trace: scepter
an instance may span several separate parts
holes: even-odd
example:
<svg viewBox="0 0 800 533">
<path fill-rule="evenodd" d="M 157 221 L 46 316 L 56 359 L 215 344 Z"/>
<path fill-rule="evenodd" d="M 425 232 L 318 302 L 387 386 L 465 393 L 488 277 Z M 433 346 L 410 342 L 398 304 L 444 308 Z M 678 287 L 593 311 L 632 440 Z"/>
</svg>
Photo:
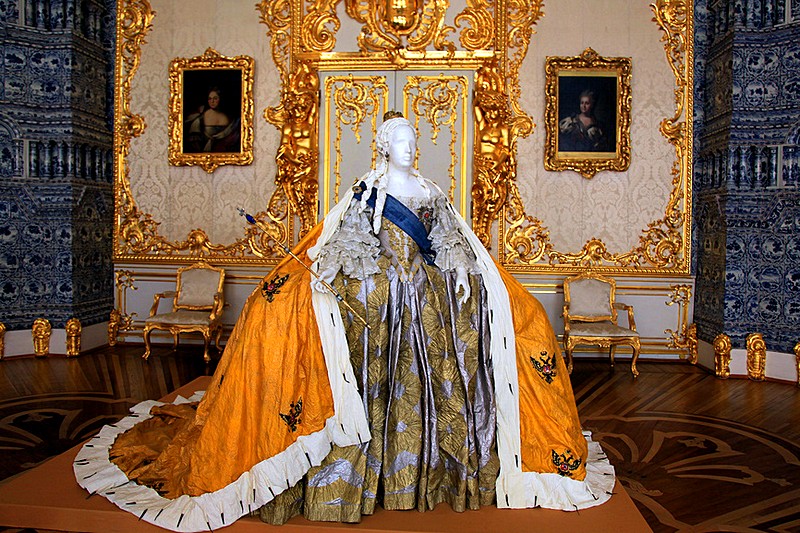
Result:
<svg viewBox="0 0 800 533">
<path fill-rule="evenodd" d="M 343 297 L 337 290 L 304 262 L 285 244 L 278 242 L 277 244 L 281 247 L 286 254 L 290 256 L 305 268 L 309 272 L 328 290 L 334 295 L 337 301 L 341 303 L 363 324 L 366 329 L 371 329 L 366 321 Z M 263 223 L 244 211 L 242 207 L 237 207 L 240 216 L 244 216 L 248 223 L 254 225 L 266 233 L 268 233 L 268 229 Z"/>
</svg>

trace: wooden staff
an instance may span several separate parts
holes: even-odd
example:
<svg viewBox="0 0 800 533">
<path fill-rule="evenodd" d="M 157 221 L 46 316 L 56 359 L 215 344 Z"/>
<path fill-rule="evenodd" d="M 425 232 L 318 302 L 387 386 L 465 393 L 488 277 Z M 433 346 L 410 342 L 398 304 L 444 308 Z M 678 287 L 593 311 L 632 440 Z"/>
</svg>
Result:
<svg viewBox="0 0 800 533">
<path fill-rule="evenodd" d="M 285 253 L 292 257 L 317 279 L 322 285 L 334 295 L 338 302 L 342 303 L 364 326 L 367 329 L 371 329 L 367 322 L 352 306 L 347 303 L 339 292 L 316 272 L 303 262 L 297 255 L 292 252 L 290 248 L 282 243 L 278 243 Z M 237 208 L 240 215 L 245 217 L 248 223 L 256 226 L 266 233 L 268 232 L 268 228 L 262 223 L 247 213 L 241 208 Z"/>
</svg>

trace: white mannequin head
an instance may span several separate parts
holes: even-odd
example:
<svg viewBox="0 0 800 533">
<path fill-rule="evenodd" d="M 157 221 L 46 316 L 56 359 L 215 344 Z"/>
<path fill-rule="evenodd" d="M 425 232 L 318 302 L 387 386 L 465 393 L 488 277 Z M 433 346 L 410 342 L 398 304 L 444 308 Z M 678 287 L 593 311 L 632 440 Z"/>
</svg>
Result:
<svg viewBox="0 0 800 533">
<path fill-rule="evenodd" d="M 413 165 L 416 153 L 416 136 L 415 132 L 411 126 L 403 124 L 394 129 L 392 133 L 388 148 L 388 159 L 389 173 L 399 172 L 407 174 Z"/>
<path fill-rule="evenodd" d="M 406 191 L 417 193 L 425 188 L 421 181 L 421 177 L 413 166 L 416 158 L 416 131 L 411 122 L 404 118 L 395 116 L 384 121 L 377 130 L 375 139 L 376 161 L 375 167 L 363 178 L 368 188 L 376 187 L 378 191 L 373 219 L 373 228 L 376 234 L 380 231 L 382 212 L 386 199 L 387 189 L 392 188 Z M 362 196 L 361 209 L 366 209 L 367 194 Z"/>
</svg>

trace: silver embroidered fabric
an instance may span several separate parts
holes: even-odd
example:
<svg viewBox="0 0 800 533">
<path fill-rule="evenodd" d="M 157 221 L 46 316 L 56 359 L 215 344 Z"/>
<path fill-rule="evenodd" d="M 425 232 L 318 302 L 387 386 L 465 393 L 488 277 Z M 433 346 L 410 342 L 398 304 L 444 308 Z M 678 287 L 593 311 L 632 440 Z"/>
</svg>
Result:
<svg viewBox="0 0 800 533">
<path fill-rule="evenodd" d="M 320 250 L 318 262 L 320 272 L 333 268 L 340 268 L 345 275 L 360 280 L 378 272 L 377 259 L 381 252 L 380 243 L 380 235 L 376 237 L 372 229 L 372 208 L 363 207 L 360 201 L 353 199 L 337 232 Z M 397 198 L 413 212 L 417 212 L 426 207 L 430 209 L 430 228 L 428 236 L 436 253 L 435 265 L 445 271 L 454 270 L 458 267 L 462 267 L 468 272 L 476 275 L 479 271 L 475 261 L 475 257 L 459 228 L 453 212 L 446 197 L 437 191 L 431 191 L 432 198 Z M 382 227 L 381 234 L 385 233 L 386 229 Z M 403 255 L 411 256 L 411 252 Z"/>
<path fill-rule="evenodd" d="M 363 514 L 372 514 L 379 503 L 386 509 L 428 510 L 445 501 L 457 512 L 493 503 L 499 464 L 496 451 L 496 413 L 490 345 L 487 293 L 479 274 L 469 274 L 471 296 L 463 305 L 458 302 L 455 267 L 462 266 L 469 272 L 476 272 L 475 257 L 460 231 L 446 198 L 440 194 L 428 199 L 399 198 L 426 225 L 437 257 L 434 265 L 425 264 L 415 242 L 385 217 L 377 237 L 371 231 L 372 210 L 353 200 L 338 231 L 319 251 L 320 271 L 336 265 L 342 268 L 333 283 L 346 303 L 365 317 L 370 329 L 365 328 L 344 305 L 340 306 L 353 370 L 370 425 L 371 440 L 358 446 L 334 447 L 321 466 L 311 468 L 302 487 L 282 494 L 260 511 L 263 520 L 278 524 L 299 510 L 310 520 L 358 522 Z"/>
</svg>

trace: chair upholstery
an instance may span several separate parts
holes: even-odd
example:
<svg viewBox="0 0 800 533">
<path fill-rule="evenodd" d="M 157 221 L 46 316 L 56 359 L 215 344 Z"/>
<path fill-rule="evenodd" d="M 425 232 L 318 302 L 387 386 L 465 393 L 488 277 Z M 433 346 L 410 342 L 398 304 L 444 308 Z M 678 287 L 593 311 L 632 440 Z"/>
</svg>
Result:
<svg viewBox="0 0 800 533">
<path fill-rule="evenodd" d="M 222 331 L 221 318 L 224 306 L 223 289 L 225 273 L 224 269 L 214 267 L 203 261 L 177 270 L 176 290 L 155 294 L 149 317 L 145 321 L 143 334 L 146 350 L 143 356 L 146 360 L 151 353 L 150 334 L 153 329 L 168 330 L 173 336 L 173 347 L 177 349 L 179 333 L 201 332 L 204 339 L 204 361 L 210 361 L 209 350 L 210 339 L 214 339 L 215 346 L 219 349 L 219 342 Z M 158 313 L 159 303 L 162 298 L 173 298 L 173 303 L 171 312 Z"/>
<path fill-rule="evenodd" d="M 615 301 L 616 281 L 588 271 L 576 276 L 564 279 L 564 302 L 563 315 L 565 328 L 564 333 L 564 343 L 570 374 L 573 368 L 573 350 L 578 344 L 608 347 L 612 369 L 614 365 L 614 350 L 617 345 L 630 345 L 633 351 L 631 370 L 634 376 L 638 376 L 636 365 L 640 351 L 640 338 L 636 328 L 632 306 Z M 628 328 L 618 325 L 617 310 L 627 310 Z"/>
</svg>

